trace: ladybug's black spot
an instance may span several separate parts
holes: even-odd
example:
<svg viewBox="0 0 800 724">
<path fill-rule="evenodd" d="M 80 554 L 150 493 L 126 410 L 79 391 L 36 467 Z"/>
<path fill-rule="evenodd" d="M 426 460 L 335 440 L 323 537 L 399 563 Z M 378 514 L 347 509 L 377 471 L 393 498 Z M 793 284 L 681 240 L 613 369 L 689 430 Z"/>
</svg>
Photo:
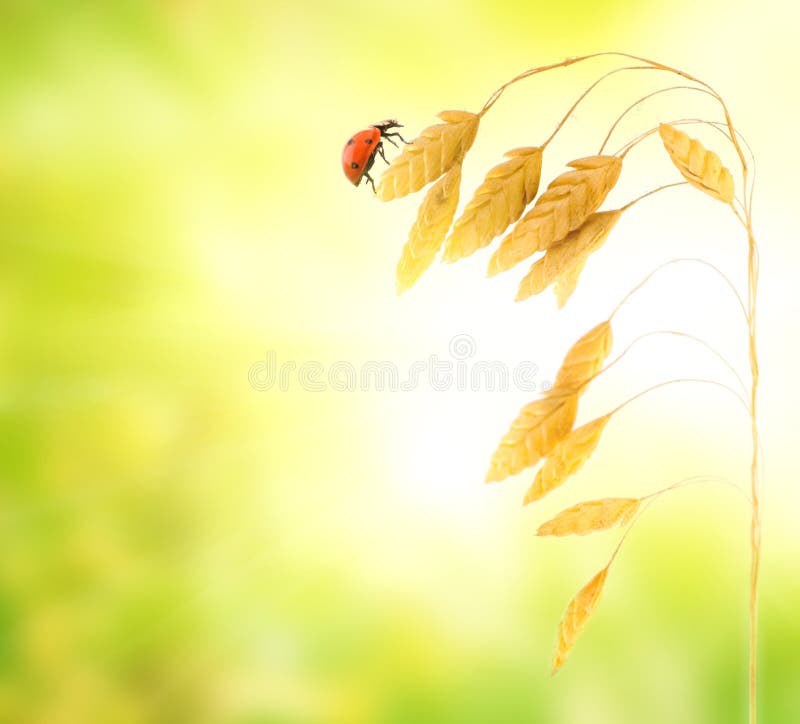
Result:
<svg viewBox="0 0 800 724">
<path fill-rule="evenodd" d="M 373 143 L 373 139 L 369 138 L 368 138 L 364 141 L 368 144 L 372 144 Z"/>
<path fill-rule="evenodd" d="M 350 138 L 347 143 L 348 146 L 354 144 L 354 139 L 352 138 Z"/>
<path fill-rule="evenodd" d="M 359 168 L 359 164 L 355 162 L 352 162 L 351 164 L 351 168 L 355 169 Z"/>
</svg>

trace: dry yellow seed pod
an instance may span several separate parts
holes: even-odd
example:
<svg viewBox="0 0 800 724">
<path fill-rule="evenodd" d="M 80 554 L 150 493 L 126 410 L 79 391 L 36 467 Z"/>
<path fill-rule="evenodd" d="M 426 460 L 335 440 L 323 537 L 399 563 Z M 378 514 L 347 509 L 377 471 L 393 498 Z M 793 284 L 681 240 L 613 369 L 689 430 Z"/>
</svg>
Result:
<svg viewBox="0 0 800 724">
<path fill-rule="evenodd" d="M 479 115 L 464 111 L 444 111 L 437 116 L 446 122 L 425 128 L 418 137 L 404 147 L 381 177 L 376 193 L 383 202 L 402 197 L 410 193 L 417 191 L 446 172 L 457 162 L 461 162 L 467 150 L 472 146 L 478 129 Z"/>
<path fill-rule="evenodd" d="M 628 523 L 639 508 L 641 501 L 637 498 L 605 498 L 580 503 L 563 511 L 550 520 L 542 524 L 538 529 L 536 535 L 541 536 L 548 536 L 585 535 L 594 531 L 607 529 L 616 525 L 624 525 Z"/>
<path fill-rule="evenodd" d="M 412 286 L 432 263 L 440 249 L 453 219 L 458 204 L 461 176 L 461 162 L 456 162 L 448 172 L 429 189 L 419 209 L 416 221 L 412 227 L 397 267 L 396 280 L 397 292 L 402 293 Z"/>
<path fill-rule="evenodd" d="M 601 247 L 622 214 L 622 209 L 591 214 L 579 228 L 571 232 L 560 242 L 550 247 L 543 256 L 533 264 L 529 272 L 520 282 L 516 300 L 521 301 L 541 292 L 552 284 L 561 285 L 555 290 L 559 307 L 562 307 L 577 285 L 578 278 L 590 254 Z"/>
<path fill-rule="evenodd" d="M 549 395 L 541 398 L 525 406 L 502 439 L 492 457 L 486 477 L 486 482 L 500 481 L 526 468 L 534 465 L 556 445 L 571 429 L 577 413 L 577 394 L 568 394 L 563 396 Z"/>
<path fill-rule="evenodd" d="M 698 140 L 690 138 L 687 134 L 668 124 L 660 124 L 659 131 L 664 145 L 673 163 L 689 183 L 716 199 L 728 204 L 732 203 L 734 195 L 734 182 L 730 171 L 723 166 L 718 155 L 712 151 L 706 149 Z"/>
<path fill-rule="evenodd" d="M 455 224 L 445 246 L 444 261 L 453 262 L 468 256 L 487 245 L 519 218 L 525 208 L 535 197 L 539 186 L 542 162 L 542 149 L 537 147 L 517 148 L 506 153 L 508 160 L 492 168 Z"/>
<path fill-rule="evenodd" d="M 581 226 L 590 214 L 597 210 L 618 180 L 622 166 L 622 158 L 614 156 L 594 156 L 576 160 L 568 164 L 573 169 L 558 176 L 537 200 L 534 206 L 505 238 L 490 260 L 488 271 L 490 276 L 511 268 L 537 251 L 545 250 L 566 237 L 568 233 Z"/>
<path fill-rule="evenodd" d="M 577 286 L 581 272 L 582 272 L 587 260 L 585 257 L 573 264 L 557 278 L 553 285 L 553 290 L 559 310 L 563 307 L 574 292 Z"/>
<path fill-rule="evenodd" d="M 596 419 L 572 431 L 555 445 L 549 453 L 542 467 L 538 470 L 533 483 L 526 493 L 524 501 L 526 505 L 539 499 L 561 485 L 579 470 L 595 450 L 598 444 L 603 431 L 611 416 L 607 415 Z"/>
<path fill-rule="evenodd" d="M 560 623 L 556 651 L 552 665 L 551 674 L 555 675 L 563 665 L 583 629 L 591 617 L 600 599 L 608 571 L 608 566 L 594 576 L 578 593 L 570 602 Z"/>
<path fill-rule="evenodd" d="M 575 391 L 580 395 L 584 390 L 586 385 L 602 367 L 611 349 L 613 342 L 612 328 L 610 322 L 606 320 L 597 325 L 579 339 L 566 354 L 556 378 L 553 390 L 557 392 Z"/>
</svg>

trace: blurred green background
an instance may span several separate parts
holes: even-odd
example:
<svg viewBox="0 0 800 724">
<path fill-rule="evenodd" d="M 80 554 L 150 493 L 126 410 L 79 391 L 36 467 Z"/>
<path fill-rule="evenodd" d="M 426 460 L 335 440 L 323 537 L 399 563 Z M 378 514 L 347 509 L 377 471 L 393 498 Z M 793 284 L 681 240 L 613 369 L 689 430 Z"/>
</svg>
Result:
<svg viewBox="0 0 800 724">
<path fill-rule="evenodd" d="M 287 389 L 255 390 L 247 374 L 271 352 L 280 362 L 392 360 L 401 367 L 446 352 L 454 335 L 469 334 L 481 359 L 534 360 L 546 381 L 568 345 L 657 263 L 672 256 L 707 255 L 743 282 L 744 239 L 715 203 L 684 190 L 637 207 L 588 269 L 573 302 L 558 315 L 550 298 L 513 306 L 515 279 L 482 281 L 485 255 L 453 267 L 432 269 L 408 295 L 394 296 L 393 272 L 417 198 L 386 206 L 345 182 L 338 161 L 346 137 L 369 123 L 397 115 L 412 136 L 443 108 L 478 109 L 494 87 L 526 67 L 600 49 L 643 53 L 701 76 L 721 90 L 760 161 L 756 224 L 762 247 L 762 415 L 767 493 L 761 655 L 763 722 L 800 722 L 800 646 L 796 468 L 798 316 L 794 128 L 797 11 L 791 3 L 523 3 L 203 2 L 188 0 L 82 2 L 1 0 L 0 16 L 0 722 L 47 724 L 400 724 L 745 722 L 747 510 L 735 492 L 711 485 L 688 488 L 656 505 L 622 549 L 595 619 L 558 678 L 547 676 L 557 622 L 570 596 L 606 561 L 617 534 L 574 540 L 538 541 L 531 533 L 544 518 L 586 496 L 641 494 L 694 474 L 725 475 L 744 485 L 749 431 L 734 402 L 714 391 L 689 389 L 638 402 L 610 426 L 600 451 L 576 480 L 536 510 L 520 509 L 526 479 L 487 488 L 481 481 L 492 448 L 529 391 L 306 391 L 294 376 Z M 611 63 L 600 61 L 519 85 L 487 116 L 465 169 L 464 196 L 508 148 L 539 143 L 580 90 Z M 701 271 L 675 269 L 629 306 L 617 337 L 621 347 L 646 329 L 693 324 L 746 371 L 742 331 L 725 290 Z M 548 179 L 569 159 L 593 153 L 619 108 L 670 79 L 616 77 L 579 110 L 544 164 Z M 596 392 L 581 414 L 606 410 L 650 382 L 708 366 L 708 375 L 725 375 L 706 355 L 674 341 L 651 344 Z M 675 177 L 653 142 L 634 154 L 614 198 L 619 202 Z M 662 118 L 718 113 L 703 99 L 677 93 L 630 117 L 618 144 Z"/>
</svg>

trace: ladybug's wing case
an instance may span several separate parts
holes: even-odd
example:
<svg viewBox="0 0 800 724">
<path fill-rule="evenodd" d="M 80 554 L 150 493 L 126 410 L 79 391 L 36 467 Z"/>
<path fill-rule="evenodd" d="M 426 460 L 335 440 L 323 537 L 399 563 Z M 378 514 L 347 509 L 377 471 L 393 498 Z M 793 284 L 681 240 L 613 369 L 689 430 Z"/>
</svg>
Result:
<svg viewBox="0 0 800 724">
<path fill-rule="evenodd" d="M 354 135 L 345 145 L 342 155 L 342 164 L 345 175 L 354 185 L 358 185 L 365 172 L 369 170 L 381 137 L 380 129 L 371 127 Z"/>
</svg>

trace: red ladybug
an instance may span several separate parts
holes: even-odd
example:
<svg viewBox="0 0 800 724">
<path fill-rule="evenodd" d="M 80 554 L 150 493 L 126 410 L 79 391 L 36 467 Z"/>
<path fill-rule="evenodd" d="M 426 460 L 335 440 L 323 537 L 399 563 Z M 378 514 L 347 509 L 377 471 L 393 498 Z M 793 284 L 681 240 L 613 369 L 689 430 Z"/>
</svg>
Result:
<svg viewBox="0 0 800 724">
<path fill-rule="evenodd" d="M 407 143 L 398 132 L 388 132 L 392 129 L 402 127 L 396 120 L 389 119 L 370 126 L 366 129 L 357 133 L 347 141 L 342 154 L 342 164 L 345 176 L 357 187 L 363 178 L 367 179 L 375 191 L 374 181 L 369 174 L 377 153 L 387 163 L 383 149 L 383 138 L 396 146 L 398 145 L 391 138 L 396 137 L 405 143 Z"/>
</svg>

